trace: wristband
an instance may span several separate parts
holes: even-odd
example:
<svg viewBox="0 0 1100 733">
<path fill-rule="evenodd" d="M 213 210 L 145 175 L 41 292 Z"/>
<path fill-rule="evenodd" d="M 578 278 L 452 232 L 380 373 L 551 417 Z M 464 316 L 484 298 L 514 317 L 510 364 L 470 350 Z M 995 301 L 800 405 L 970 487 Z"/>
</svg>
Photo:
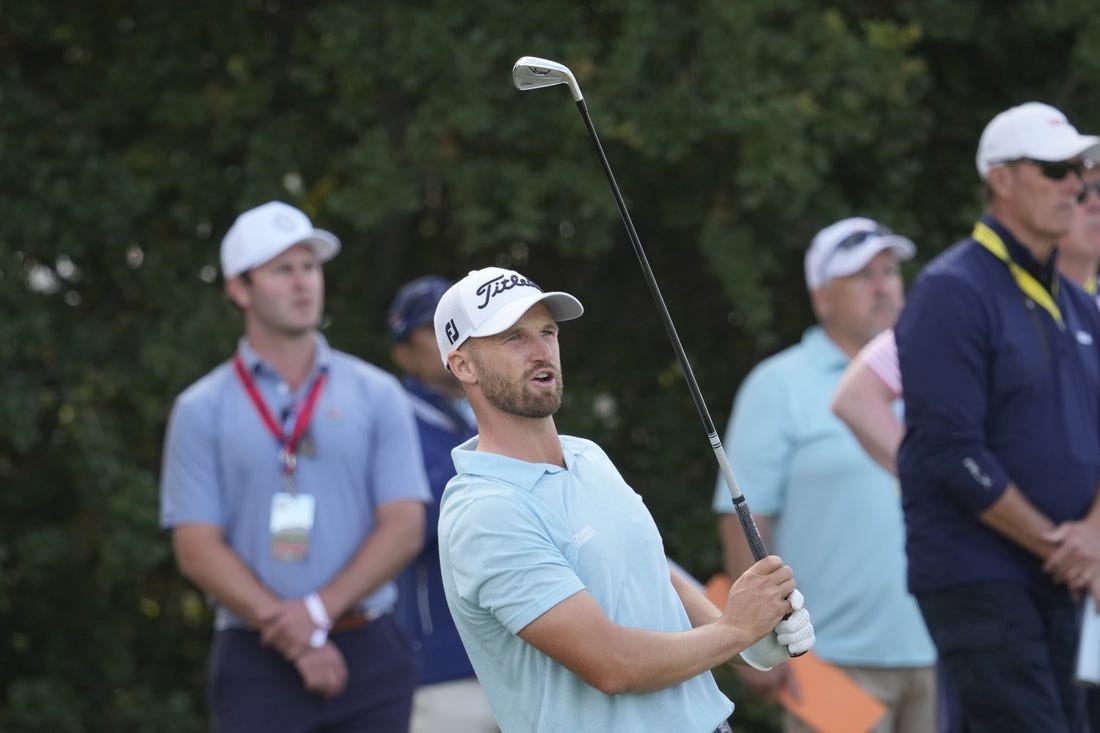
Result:
<svg viewBox="0 0 1100 733">
<path fill-rule="evenodd" d="M 326 631 L 331 630 L 331 621 L 324 605 L 316 592 L 311 592 L 302 599 L 309 615 L 315 626 Z"/>
<path fill-rule="evenodd" d="M 319 628 L 315 628 L 310 637 L 309 644 L 312 649 L 317 649 L 323 646 L 326 642 L 328 637 L 328 633 L 326 630 Z"/>
<path fill-rule="evenodd" d="M 331 621 L 323 603 L 316 592 L 311 592 L 302 599 L 309 615 L 315 626 L 310 638 L 310 648 L 318 648 L 324 645 L 327 640 L 328 632 L 331 628 Z"/>
</svg>

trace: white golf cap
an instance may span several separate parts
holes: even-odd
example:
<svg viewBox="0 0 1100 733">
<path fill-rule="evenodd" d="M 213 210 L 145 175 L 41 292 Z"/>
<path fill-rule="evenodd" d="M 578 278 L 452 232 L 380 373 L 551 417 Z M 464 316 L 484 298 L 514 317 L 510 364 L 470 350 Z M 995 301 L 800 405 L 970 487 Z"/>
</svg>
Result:
<svg viewBox="0 0 1100 733">
<path fill-rule="evenodd" d="M 805 256 L 804 264 L 807 287 L 812 290 L 822 287 L 834 278 L 852 275 L 862 269 L 875 255 L 884 250 L 890 250 L 900 262 L 914 257 L 916 248 L 912 241 L 869 218 L 854 217 L 841 220 L 823 229 L 816 234 Z"/>
<path fill-rule="evenodd" d="M 979 141 L 976 157 L 977 170 L 984 181 L 993 165 L 1021 159 L 1029 159 L 1046 162 L 1060 162 L 1080 156 L 1095 160 L 1100 158 L 1100 137 L 1080 134 L 1061 111 L 1044 103 L 1028 102 L 1003 111 L 994 117 L 986 126 Z"/>
<path fill-rule="evenodd" d="M 559 322 L 574 319 L 582 315 L 584 306 L 573 296 L 563 292 L 544 292 L 532 281 L 515 271 L 493 267 L 473 271 L 449 288 L 442 296 L 435 310 L 434 323 L 436 337 L 443 363 L 447 366 L 447 356 L 470 338 L 494 335 L 506 330 L 516 323 L 531 307 L 540 302 L 546 305 L 555 321 Z"/>
<path fill-rule="evenodd" d="M 311 247 L 321 262 L 325 262 L 336 255 L 340 248 L 340 240 L 329 232 L 314 228 L 309 218 L 299 209 L 279 201 L 271 201 L 240 214 L 223 239 L 221 246 L 221 262 L 224 277 L 228 279 L 265 263 L 297 244 L 305 244 Z"/>
</svg>

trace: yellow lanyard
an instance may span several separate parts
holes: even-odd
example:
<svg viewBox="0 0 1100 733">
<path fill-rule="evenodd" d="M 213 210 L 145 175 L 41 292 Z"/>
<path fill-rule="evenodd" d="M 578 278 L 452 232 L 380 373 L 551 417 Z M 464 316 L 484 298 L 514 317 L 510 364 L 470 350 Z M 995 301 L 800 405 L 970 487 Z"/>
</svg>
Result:
<svg viewBox="0 0 1100 733">
<path fill-rule="evenodd" d="M 1002 261 L 1006 263 L 1018 286 L 1023 292 L 1048 312 L 1060 326 L 1064 325 L 1062 316 L 1054 298 L 1057 296 L 1058 282 L 1057 277 L 1053 278 L 1052 285 L 1053 295 L 1038 282 L 1033 275 L 1012 260 L 1002 239 L 994 230 L 982 222 L 977 222 L 971 236 Z"/>
</svg>

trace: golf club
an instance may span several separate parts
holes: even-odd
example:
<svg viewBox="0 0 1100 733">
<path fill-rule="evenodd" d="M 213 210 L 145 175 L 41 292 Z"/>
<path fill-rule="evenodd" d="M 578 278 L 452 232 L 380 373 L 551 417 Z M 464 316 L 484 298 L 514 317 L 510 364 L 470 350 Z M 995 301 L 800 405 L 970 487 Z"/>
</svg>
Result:
<svg viewBox="0 0 1100 733">
<path fill-rule="evenodd" d="M 764 558 L 768 553 L 737 482 L 668 309 L 601 144 L 577 82 L 572 72 L 562 64 L 538 57 L 524 56 L 515 61 L 512 72 L 514 84 L 521 91 L 562 84 L 567 84 L 584 120 L 619 208 L 620 214 L 677 357 L 684 377 L 730 493 L 747 542 L 756 561 Z"/>
</svg>

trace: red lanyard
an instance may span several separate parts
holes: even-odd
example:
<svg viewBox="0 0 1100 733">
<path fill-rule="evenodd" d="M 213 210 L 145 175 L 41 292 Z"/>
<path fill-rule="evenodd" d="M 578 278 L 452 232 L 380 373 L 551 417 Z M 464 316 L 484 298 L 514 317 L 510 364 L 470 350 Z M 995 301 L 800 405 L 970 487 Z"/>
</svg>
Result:
<svg viewBox="0 0 1100 733">
<path fill-rule="evenodd" d="M 296 451 L 299 442 L 308 429 L 327 375 L 326 371 L 322 370 L 315 379 L 303 403 L 290 435 L 286 436 L 265 403 L 239 353 L 234 356 L 234 365 L 237 375 L 268 430 L 282 445 L 279 456 L 282 463 L 284 476 L 290 479 L 296 468 Z"/>
</svg>

